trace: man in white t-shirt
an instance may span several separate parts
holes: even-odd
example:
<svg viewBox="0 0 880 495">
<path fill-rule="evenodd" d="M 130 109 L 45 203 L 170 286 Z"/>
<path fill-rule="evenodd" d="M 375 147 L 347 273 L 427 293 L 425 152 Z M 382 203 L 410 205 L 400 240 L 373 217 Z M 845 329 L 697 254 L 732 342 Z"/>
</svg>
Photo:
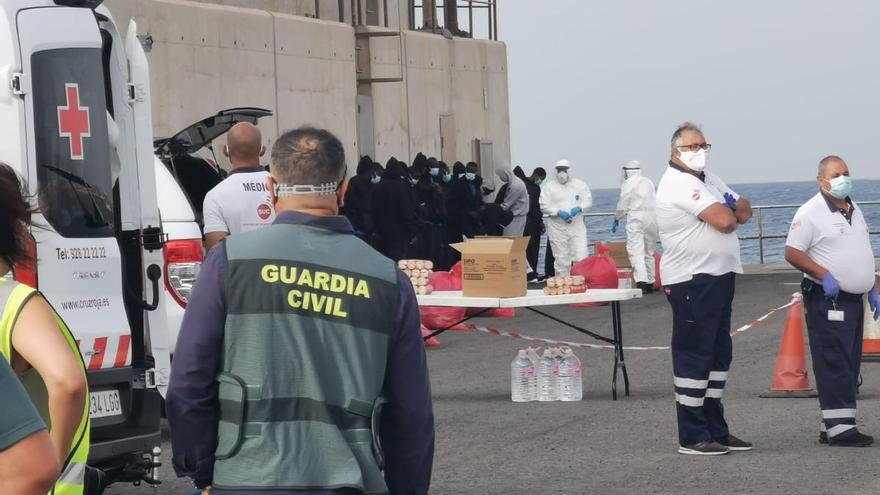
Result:
<svg viewBox="0 0 880 495">
<path fill-rule="evenodd" d="M 873 443 L 873 437 L 859 432 L 856 426 L 856 399 L 862 351 L 862 334 L 865 314 L 863 298 L 867 293 L 872 315 L 876 321 L 880 315 L 878 304 L 878 291 L 875 285 L 875 260 L 865 219 L 860 209 L 850 198 L 852 184 L 848 167 L 840 157 L 831 155 L 820 161 L 818 177 L 819 193 L 802 205 L 794 216 L 786 242 L 785 256 L 787 261 L 804 273 L 802 288 L 809 340 L 821 411 L 820 442 L 834 446 L 865 447 Z"/>
<path fill-rule="evenodd" d="M 660 267 L 664 290 L 673 310 L 672 356 L 679 439 L 679 453 L 691 455 L 721 455 L 733 450 L 750 450 L 752 445 L 731 435 L 725 420 L 721 399 L 732 357 L 732 342 L 729 334 L 736 273 L 742 273 L 739 242 L 735 232 L 737 226 L 748 221 L 752 215 L 750 202 L 731 189 L 714 173 L 704 172 L 709 146 L 699 126 L 685 122 L 672 135 L 670 165 L 659 183 L 655 201 L 656 218 L 663 250 Z"/>
<path fill-rule="evenodd" d="M 229 158 L 232 169 L 227 178 L 207 193 L 203 205 L 203 218 L 206 249 L 209 250 L 228 235 L 252 230 L 269 225 L 274 221 L 275 213 L 269 198 L 267 187 L 268 172 L 260 164 L 260 158 L 265 152 L 265 147 L 261 141 L 261 133 L 257 127 L 247 122 L 241 122 L 232 127 L 227 135 L 227 143 L 222 151 Z"/>
</svg>

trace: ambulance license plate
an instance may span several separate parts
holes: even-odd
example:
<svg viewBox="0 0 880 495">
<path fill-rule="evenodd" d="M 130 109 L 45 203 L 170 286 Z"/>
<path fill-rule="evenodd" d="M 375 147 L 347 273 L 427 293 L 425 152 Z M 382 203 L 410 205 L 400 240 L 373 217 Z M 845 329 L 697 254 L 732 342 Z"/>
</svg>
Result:
<svg viewBox="0 0 880 495">
<path fill-rule="evenodd" d="M 90 419 L 120 415 L 123 413 L 121 404 L 120 395 L 118 390 L 108 390 L 104 391 L 90 392 Z"/>
</svg>

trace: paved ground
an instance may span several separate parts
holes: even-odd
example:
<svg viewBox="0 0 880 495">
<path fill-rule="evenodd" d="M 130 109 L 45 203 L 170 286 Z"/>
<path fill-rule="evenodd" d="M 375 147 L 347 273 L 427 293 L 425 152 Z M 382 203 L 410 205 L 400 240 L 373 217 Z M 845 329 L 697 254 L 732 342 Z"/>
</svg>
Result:
<svg viewBox="0 0 880 495">
<path fill-rule="evenodd" d="M 633 394 L 613 403 L 610 396 L 611 355 L 608 351 L 579 350 L 585 369 L 584 401 L 577 403 L 513 403 L 509 402 L 509 361 L 523 342 L 471 332 L 448 332 L 440 337 L 442 347 L 429 350 L 437 429 L 437 440 L 432 494 L 540 494 L 792 493 L 880 493 L 880 483 L 874 474 L 880 470 L 880 445 L 869 449 L 842 449 L 825 447 L 817 443 L 818 407 L 816 399 L 763 399 L 758 396 L 769 387 L 785 316 L 782 312 L 735 339 L 735 357 L 725 398 L 728 419 L 734 433 L 757 444 L 755 451 L 716 458 L 696 458 L 677 455 L 669 351 L 631 351 L 626 354 Z M 739 326 L 788 301 L 800 277 L 795 273 L 740 276 L 734 308 L 734 326 Z M 661 294 L 623 304 L 624 337 L 627 345 L 666 345 L 670 338 L 671 314 Z M 864 380 L 858 413 L 867 433 L 880 434 L 880 363 L 863 365 Z M 514 320 L 482 320 L 487 324 L 532 335 L 586 342 L 592 340 L 523 312 Z M 559 309 L 554 314 L 578 320 L 584 327 L 610 335 L 610 309 Z M 189 493 L 186 484 L 174 479 L 161 488 L 160 493 Z M 109 494 L 138 494 L 150 491 L 146 488 L 116 487 Z M 162 473 L 170 480 L 170 469 Z"/>
</svg>

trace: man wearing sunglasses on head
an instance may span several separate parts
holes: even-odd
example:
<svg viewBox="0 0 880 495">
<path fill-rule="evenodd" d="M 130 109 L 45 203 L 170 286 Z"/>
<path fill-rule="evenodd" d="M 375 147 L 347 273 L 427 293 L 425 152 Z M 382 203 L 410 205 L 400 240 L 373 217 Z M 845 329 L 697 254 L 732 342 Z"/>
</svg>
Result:
<svg viewBox="0 0 880 495">
<path fill-rule="evenodd" d="M 672 356 L 679 439 L 679 453 L 690 455 L 722 455 L 733 451 L 750 450 L 752 445 L 731 435 L 725 420 L 721 399 L 732 357 L 732 342 L 729 334 L 736 273 L 742 273 L 739 242 L 735 232 L 738 226 L 748 221 L 752 215 L 750 202 L 730 189 L 716 174 L 704 171 L 711 146 L 698 126 L 685 122 L 672 135 L 670 163 L 658 186 L 655 203 L 657 223 L 664 251 L 660 266 L 661 277 L 673 314 Z"/>
</svg>

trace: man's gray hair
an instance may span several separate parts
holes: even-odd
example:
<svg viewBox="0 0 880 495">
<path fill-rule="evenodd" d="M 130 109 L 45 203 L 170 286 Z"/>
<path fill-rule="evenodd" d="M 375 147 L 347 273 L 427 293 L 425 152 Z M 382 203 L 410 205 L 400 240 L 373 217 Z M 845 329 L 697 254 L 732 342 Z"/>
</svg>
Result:
<svg viewBox="0 0 880 495">
<path fill-rule="evenodd" d="M 343 144 L 333 134 L 326 130 L 309 127 L 301 127 L 284 132 L 273 144 L 271 155 L 270 172 L 277 182 L 286 185 L 309 185 L 316 186 L 333 183 L 341 183 L 347 174 Z"/>
<path fill-rule="evenodd" d="M 843 159 L 839 156 L 835 155 L 829 155 L 820 160 L 818 168 L 818 175 L 821 176 L 824 174 L 826 165 L 831 162 L 835 161 L 845 163 Z"/>
<path fill-rule="evenodd" d="M 671 147 L 674 148 L 682 145 L 682 135 L 684 132 L 691 131 L 702 133 L 701 127 L 697 124 L 688 121 L 680 124 L 673 134 L 671 140 Z"/>
</svg>

